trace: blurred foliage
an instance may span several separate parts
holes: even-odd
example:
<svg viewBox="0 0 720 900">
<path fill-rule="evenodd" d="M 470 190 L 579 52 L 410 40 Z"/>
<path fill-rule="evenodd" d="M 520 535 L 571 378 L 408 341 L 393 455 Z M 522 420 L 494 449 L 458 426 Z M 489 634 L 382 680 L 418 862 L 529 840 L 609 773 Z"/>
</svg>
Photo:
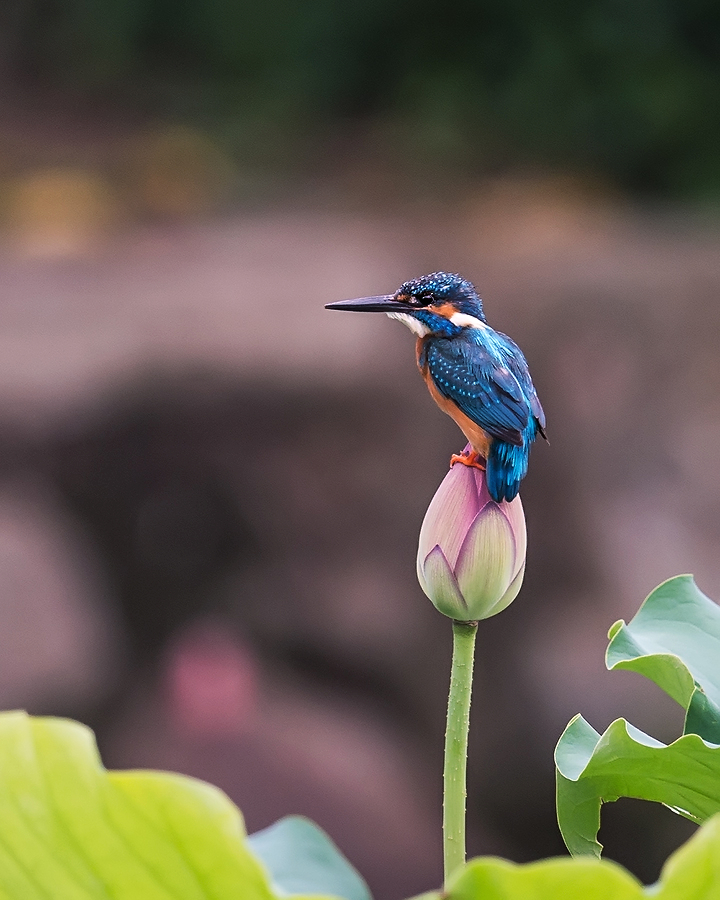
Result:
<svg viewBox="0 0 720 900">
<path fill-rule="evenodd" d="M 361 3 L 311 0 L 301 4 L 284 0 L 254 3 L 223 0 L 4 0 L 0 23 L 3 70 L 88 91 L 114 92 L 136 104 L 175 104 L 180 115 L 234 116 L 239 128 L 263 145 L 263 153 L 309 129 L 316 137 L 339 123 L 371 122 L 396 152 L 473 172 L 493 171 L 504 165 L 537 164 L 594 173 L 636 190 L 711 196 L 720 192 L 720 5 L 712 0 L 552 0 L 538 5 L 530 0 L 459 0 L 451 5 L 437 0 L 365 0 Z"/>
</svg>

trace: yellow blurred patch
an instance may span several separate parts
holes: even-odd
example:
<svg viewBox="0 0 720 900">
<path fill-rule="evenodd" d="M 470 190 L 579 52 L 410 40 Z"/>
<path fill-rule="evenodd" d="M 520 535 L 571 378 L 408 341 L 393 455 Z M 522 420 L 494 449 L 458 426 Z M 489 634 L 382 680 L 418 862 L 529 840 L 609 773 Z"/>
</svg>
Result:
<svg viewBox="0 0 720 900">
<path fill-rule="evenodd" d="M 169 126 L 146 135 L 132 144 L 127 160 L 125 173 L 128 191 L 139 211 L 158 217 L 181 218 L 194 216 L 214 211 L 226 197 L 233 175 L 233 166 L 229 157 L 209 138 L 197 130 L 182 126 Z"/>
<path fill-rule="evenodd" d="M 81 255 L 93 249 L 119 221 L 119 203 L 113 188 L 103 177 L 94 172 L 69 168 L 48 168 L 15 176 L 5 184 L 4 220 L 11 243 L 21 254 L 35 258 L 58 258 Z"/>
</svg>

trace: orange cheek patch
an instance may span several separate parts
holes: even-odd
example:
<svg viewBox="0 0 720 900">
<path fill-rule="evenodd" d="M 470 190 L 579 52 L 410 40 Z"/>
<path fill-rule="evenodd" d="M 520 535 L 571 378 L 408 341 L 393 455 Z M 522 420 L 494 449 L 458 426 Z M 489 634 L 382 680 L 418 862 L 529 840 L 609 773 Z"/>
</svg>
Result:
<svg viewBox="0 0 720 900">
<path fill-rule="evenodd" d="M 437 314 L 449 320 L 452 316 L 452 315 L 458 311 L 449 303 L 444 303 L 439 305 L 431 307 L 432 311 Z"/>
</svg>

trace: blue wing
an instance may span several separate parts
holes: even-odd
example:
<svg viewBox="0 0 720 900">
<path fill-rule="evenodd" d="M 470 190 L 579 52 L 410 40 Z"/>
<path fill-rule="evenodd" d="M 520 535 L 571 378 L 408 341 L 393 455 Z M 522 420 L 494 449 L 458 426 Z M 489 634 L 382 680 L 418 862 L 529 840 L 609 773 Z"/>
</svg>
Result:
<svg viewBox="0 0 720 900">
<path fill-rule="evenodd" d="M 545 438 L 546 416 L 533 385 L 526 360 L 520 348 L 508 337 L 501 333 L 495 331 L 495 336 L 499 341 L 500 351 L 506 364 L 517 380 L 529 404 L 531 412 L 541 435 Z"/>
<path fill-rule="evenodd" d="M 504 348 L 498 340 L 492 348 L 485 347 L 476 337 L 432 338 L 426 341 L 420 363 L 427 366 L 434 383 L 441 394 L 451 400 L 473 421 L 494 438 L 521 447 L 526 439 L 524 434 L 532 415 L 542 424 L 533 407 L 530 397 L 526 395 L 527 385 L 541 416 L 542 410 L 533 388 L 524 358 L 518 349 L 504 336 L 494 333 L 493 337 L 504 338 Z"/>
</svg>

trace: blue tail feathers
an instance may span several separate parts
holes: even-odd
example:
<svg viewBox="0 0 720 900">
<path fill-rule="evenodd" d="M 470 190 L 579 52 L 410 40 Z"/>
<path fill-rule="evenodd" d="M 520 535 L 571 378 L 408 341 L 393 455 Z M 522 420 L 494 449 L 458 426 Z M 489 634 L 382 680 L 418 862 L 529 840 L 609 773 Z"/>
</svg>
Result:
<svg viewBox="0 0 720 900">
<path fill-rule="evenodd" d="M 521 482 L 527 473 L 530 450 L 530 446 L 536 435 L 536 428 L 532 434 L 525 433 L 522 446 L 518 446 L 495 439 L 491 445 L 486 468 L 486 481 L 490 495 L 497 502 L 504 500 L 511 501 L 516 497 L 519 491 Z"/>
</svg>

